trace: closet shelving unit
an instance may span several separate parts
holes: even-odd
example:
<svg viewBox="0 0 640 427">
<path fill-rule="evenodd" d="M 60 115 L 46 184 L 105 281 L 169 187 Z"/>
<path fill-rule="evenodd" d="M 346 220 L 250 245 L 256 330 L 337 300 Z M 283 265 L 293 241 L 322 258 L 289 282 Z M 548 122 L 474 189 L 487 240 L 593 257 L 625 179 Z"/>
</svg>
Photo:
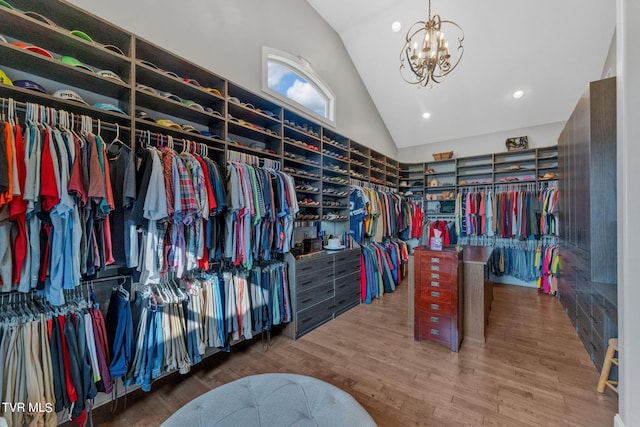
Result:
<svg viewBox="0 0 640 427">
<path fill-rule="evenodd" d="M 423 193 L 426 206 L 427 216 L 441 215 L 434 207 L 442 205 L 442 201 L 449 201 L 460 190 L 467 188 L 487 187 L 492 188 L 498 185 L 510 184 L 553 182 L 557 180 L 558 172 L 558 150 L 556 145 L 547 147 L 466 157 L 420 163 L 400 163 L 400 179 L 399 190 L 404 193 L 411 191 L 414 199 L 418 198 L 417 194 Z"/>
<path fill-rule="evenodd" d="M 404 193 L 410 191 L 412 195 L 408 196 L 413 200 L 422 201 L 424 198 L 424 163 L 399 163 L 399 190 Z"/>
<path fill-rule="evenodd" d="M 47 49 L 54 55 L 52 59 L 7 43 L 0 43 L 0 65 L 12 79 L 26 78 L 42 84 L 47 90 L 48 94 L 3 85 L 0 89 L 1 96 L 62 109 L 120 125 L 125 137 L 136 140 L 141 130 L 202 143 L 209 147 L 210 156 L 223 163 L 229 149 L 280 161 L 295 179 L 301 207 L 301 214 L 305 220 L 328 222 L 332 232 L 348 230 L 348 178 L 397 188 L 399 181 L 399 168 L 396 160 L 374 151 L 306 117 L 183 58 L 64 1 L 42 2 L 31 0 L 17 0 L 12 3 L 17 10 L 0 7 L 0 14 L 3 24 L 3 34 L 10 41 L 21 41 Z M 95 70 L 112 70 L 122 81 L 101 76 L 85 69 L 64 64 L 58 58 L 65 55 L 73 57 Z M 58 89 L 72 89 L 81 96 L 90 106 L 49 96 Z M 54 21 L 54 26 L 22 14 L 20 10 L 36 11 Z M 96 103 L 109 103 L 121 108 L 126 114 L 91 107 Z M 94 39 L 94 44 L 70 34 L 73 29 L 81 29 Z M 162 126 L 154 120 L 169 120 L 177 126 Z M 145 118 L 135 116 L 140 110 L 147 114 Z M 106 46 L 115 45 L 121 54 Z M 184 131 L 183 124 L 193 127 Z"/>
<path fill-rule="evenodd" d="M 457 159 L 455 163 L 456 171 L 456 183 L 458 186 L 462 186 L 484 184 L 491 184 L 493 181 L 493 155 L 488 155 L 474 156 Z"/>
</svg>

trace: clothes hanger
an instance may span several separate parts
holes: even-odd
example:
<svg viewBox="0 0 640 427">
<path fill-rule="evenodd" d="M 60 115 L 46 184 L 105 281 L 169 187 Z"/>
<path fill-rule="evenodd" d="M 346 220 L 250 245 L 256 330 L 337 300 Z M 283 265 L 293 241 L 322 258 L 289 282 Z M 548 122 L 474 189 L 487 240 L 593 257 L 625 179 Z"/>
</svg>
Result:
<svg viewBox="0 0 640 427">
<path fill-rule="evenodd" d="M 115 123 L 116 131 L 116 135 L 112 142 L 107 146 L 106 151 L 109 152 L 112 146 L 116 143 L 120 144 L 122 146 L 126 146 L 126 145 L 120 138 L 120 128 L 118 123 Z"/>
</svg>

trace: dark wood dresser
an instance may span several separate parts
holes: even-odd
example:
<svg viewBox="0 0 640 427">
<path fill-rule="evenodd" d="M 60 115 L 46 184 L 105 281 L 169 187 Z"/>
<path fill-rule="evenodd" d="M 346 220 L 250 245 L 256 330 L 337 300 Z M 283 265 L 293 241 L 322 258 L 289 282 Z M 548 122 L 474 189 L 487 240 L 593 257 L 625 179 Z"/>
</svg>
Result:
<svg viewBox="0 0 640 427">
<path fill-rule="evenodd" d="M 414 334 L 415 340 L 430 340 L 444 345 L 457 353 L 463 336 L 463 282 L 462 251 L 457 251 L 455 247 L 445 248 L 441 251 L 431 250 L 425 246 L 419 246 L 414 251 L 415 269 L 414 312 Z"/>
</svg>

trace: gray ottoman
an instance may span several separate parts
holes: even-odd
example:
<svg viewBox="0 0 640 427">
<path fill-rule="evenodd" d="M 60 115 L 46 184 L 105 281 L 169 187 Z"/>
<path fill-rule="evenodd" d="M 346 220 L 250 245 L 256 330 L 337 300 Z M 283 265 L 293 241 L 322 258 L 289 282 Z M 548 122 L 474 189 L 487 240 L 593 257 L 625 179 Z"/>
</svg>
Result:
<svg viewBox="0 0 640 427">
<path fill-rule="evenodd" d="M 162 424 L 161 427 L 217 427 L 226 426 L 241 427 L 260 426 L 264 427 L 283 426 L 316 426 L 320 427 L 359 426 L 376 426 L 374 421 L 352 396 L 336 387 L 323 381 L 304 375 L 272 373 L 245 377 L 214 389 L 196 398 L 181 408 Z"/>
</svg>

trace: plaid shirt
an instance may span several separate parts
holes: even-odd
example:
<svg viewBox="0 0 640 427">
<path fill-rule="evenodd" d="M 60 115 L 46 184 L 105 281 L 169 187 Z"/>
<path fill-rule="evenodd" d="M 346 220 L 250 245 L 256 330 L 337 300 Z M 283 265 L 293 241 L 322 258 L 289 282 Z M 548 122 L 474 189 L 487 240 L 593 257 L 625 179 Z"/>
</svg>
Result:
<svg viewBox="0 0 640 427">
<path fill-rule="evenodd" d="M 189 171 L 180 156 L 175 157 L 177 163 L 180 188 L 181 210 L 180 220 L 184 218 L 187 222 L 190 220 L 186 219 L 192 217 L 198 209 L 198 204 L 196 199 L 196 195 Z"/>
</svg>

